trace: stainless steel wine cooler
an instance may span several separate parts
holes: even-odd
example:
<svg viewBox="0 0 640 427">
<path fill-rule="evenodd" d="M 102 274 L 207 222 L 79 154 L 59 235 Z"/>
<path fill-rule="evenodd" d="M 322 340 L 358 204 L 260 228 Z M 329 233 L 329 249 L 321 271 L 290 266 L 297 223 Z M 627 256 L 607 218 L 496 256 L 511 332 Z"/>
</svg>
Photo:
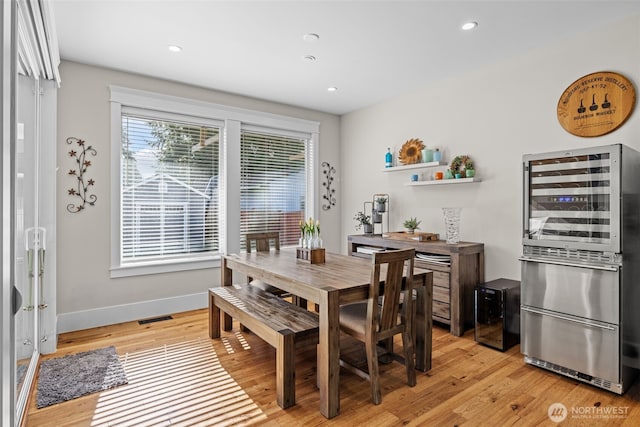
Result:
<svg viewBox="0 0 640 427">
<path fill-rule="evenodd" d="M 640 153 L 620 144 L 607 146 L 524 156 L 524 208 L 521 288 L 521 350 L 527 363 L 551 370 L 620 394 L 630 387 L 640 363 Z"/>
</svg>

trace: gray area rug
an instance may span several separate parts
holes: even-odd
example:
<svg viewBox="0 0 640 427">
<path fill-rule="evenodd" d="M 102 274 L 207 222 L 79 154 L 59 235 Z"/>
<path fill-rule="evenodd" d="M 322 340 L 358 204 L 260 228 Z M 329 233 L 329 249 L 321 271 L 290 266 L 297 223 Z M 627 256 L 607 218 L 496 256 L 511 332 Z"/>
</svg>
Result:
<svg viewBox="0 0 640 427">
<path fill-rule="evenodd" d="M 120 385 L 127 384 L 127 378 L 115 349 L 113 346 L 47 360 L 41 363 L 38 379 L 36 407 L 41 408 L 97 392 L 113 388 Z"/>
</svg>

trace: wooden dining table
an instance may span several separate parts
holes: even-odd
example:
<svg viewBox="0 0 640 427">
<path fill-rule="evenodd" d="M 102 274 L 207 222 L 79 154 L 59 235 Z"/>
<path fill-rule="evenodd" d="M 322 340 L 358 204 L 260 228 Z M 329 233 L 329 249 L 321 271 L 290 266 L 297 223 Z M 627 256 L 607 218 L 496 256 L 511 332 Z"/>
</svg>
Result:
<svg viewBox="0 0 640 427">
<path fill-rule="evenodd" d="M 370 260 L 327 252 L 325 262 L 321 264 L 312 264 L 307 261 L 296 259 L 296 248 L 284 248 L 278 251 L 232 254 L 224 256 L 221 270 L 223 287 L 233 285 L 233 272 L 261 280 L 287 292 L 316 304 L 319 310 L 319 338 L 317 367 L 318 383 L 320 394 L 320 412 L 327 418 L 333 418 L 339 414 L 340 406 L 339 385 L 340 363 L 340 341 L 339 306 L 346 303 L 367 299 L 372 267 Z M 414 287 L 417 291 L 416 310 L 416 370 L 427 371 L 431 369 L 432 329 L 432 287 L 433 275 L 431 271 L 415 268 L 414 273 Z M 225 315 L 224 330 L 231 330 L 231 318 Z"/>
</svg>

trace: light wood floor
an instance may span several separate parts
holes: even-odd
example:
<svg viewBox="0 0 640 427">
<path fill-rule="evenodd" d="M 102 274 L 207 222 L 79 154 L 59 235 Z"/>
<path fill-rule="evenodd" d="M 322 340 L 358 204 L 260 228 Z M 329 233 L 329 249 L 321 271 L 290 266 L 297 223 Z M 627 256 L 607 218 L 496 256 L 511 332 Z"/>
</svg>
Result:
<svg viewBox="0 0 640 427">
<path fill-rule="evenodd" d="M 403 366 L 395 362 L 381 367 L 383 402 L 377 406 L 371 404 L 368 383 L 347 372 L 341 372 L 341 415 L 329 421 L 319 414 L 319 395 L 315 383 L 315 348 L 298 354 L 296 371 L 297 405 L 284 411 L 275 404 L 275 350 L 250 333 L 239 333 L 236 325 L 219 340 L 209 340 L 207 333 L 207 310 L 175 314 L 171 320 L 143 325 L 133 322 L 64 334 L 59 337 L 58 352 L 45 358 L 75 353 L 112 345 L 116 347 L 127 372 L 129 384 L 113 389 L 42 409 L 36 409 L 34 390 L 28 409 L 26 426 L 214 426 L 237 425 L 300 426 L 328 425 L 343 426 L 442 426 L 557 425 L 548 418 L 547 411 L 552 403 L 561 403 L 568 408 L 569 415 L 562 425 L 617 425 L 640 426 L 640 385 L 636 384 L 622 397 L 525 364 L 517 346 L 504 353 L 476 344 L 471 330 L 460 338 L 453 337 L 443 328 L 434 327 L 432 371 L 418 374 L 417 386 L 407 387 Z M 605 416 L 614 410 L 621 416 Z"/>
</svg>

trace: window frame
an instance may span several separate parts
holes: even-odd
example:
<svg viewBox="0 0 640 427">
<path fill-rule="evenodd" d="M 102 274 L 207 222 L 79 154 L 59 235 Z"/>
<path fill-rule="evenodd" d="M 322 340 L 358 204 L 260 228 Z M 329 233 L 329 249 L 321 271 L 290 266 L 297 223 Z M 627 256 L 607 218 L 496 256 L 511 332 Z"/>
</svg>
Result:
<svg viewBox="0 0 640 427">
<path fill-rule="evenodd" d="M 305 160 L 307 165 L 305 215 L 317 217 L 317 202 L 319 122 L 179 97 L 117 86 L 110 84 L 111 148 L 111 255 L 110 276 L 113 278 L 220 267 L 221 254 L 238 252 L 240 247 L 240 204 L 239 200 L 240 178 L 240 136 L 242 131 L 249 129 L 278 135 L 303 137 L 306 141 Z M 202 256 L 191 255 L 169 259 L 121 264 L 121 182 L 122 112 L 128 113 L 139 112 L 148 117 L 164 120 L 192 120 L 220 128 L 219 167 L 219 219 L 220 253 L 216 255 L 207 254 Z"/>
<path fill-rule="evenodd" d="M 161 259 L 152 259 L 123 262 L 121 253 L 122 247 L 123 232 L 120 226 L 120 210 L 123 200 L 121 177 L 122 158 L 121 154 L 122 144 L 121 138 L 118 141 L 118 158 L 112 160 L 120 163 L 117 173 L 117 181 L 112 183 L 113 189 L 117 190 L 120 206 L 117 213 L 118 217 L 119 236 L 117 242 L 112 241 L 112 245 L 118 244 L 118 260 L 121 269 L 136 269 L 148 266 L 155 266 L 154 268 L 159 269 L 158 265 L 164 265 L 172 263 L 182 263 L 187 262 L 192 263 L 219 259 L 219 254 L 210 252 L 206 253 L 192 253 L 188 255 L 178 254 L 174 256 L 167 255 L 163 255 Z M 162 111 L 151 111 L 135 107 L 130 107 L 125 105 L 121 105 L 120 110 L 120 137 L 122 134 L 122 117 L 126 115 L 145 119 L 188 124 L 197 126 L 201 125 L 218 129 L 221 136 L 224 131 L 224 122 L 210 119 Z M 221 153 L 219 153 L 218 164 L 221 165 L 220 161 Z M 205 263 L 201 268 L 207 268 Z"/>
</svg>

